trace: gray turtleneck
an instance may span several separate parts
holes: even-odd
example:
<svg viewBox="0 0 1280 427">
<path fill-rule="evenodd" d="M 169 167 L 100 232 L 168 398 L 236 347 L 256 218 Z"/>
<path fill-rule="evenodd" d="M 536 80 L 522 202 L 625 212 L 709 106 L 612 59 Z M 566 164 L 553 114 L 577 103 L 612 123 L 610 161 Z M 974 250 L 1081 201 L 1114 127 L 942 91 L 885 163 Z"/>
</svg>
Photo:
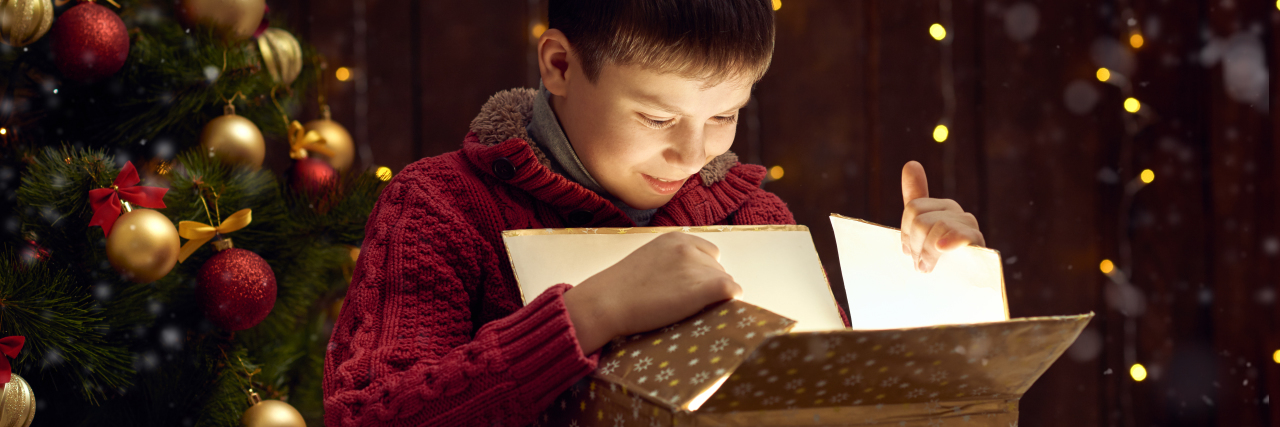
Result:
<svg viewBox="0 0 1280 427">
<path fill-rule="evenodd" d="M 564 132 L 550 104 L 550 93 L 540 83 L 539 94 L 535 98 L 531 119 L 526 128 L 529 137 L 549 154 L 548 159 L 551 163 L 551 169 L 601 196 L 615 205 L 634 221 L 637 226 L 648 226 L 657 209 L 641 210 L 632 208 L 622 201 L 609 194 L 585 169 Z"/>
</svg>

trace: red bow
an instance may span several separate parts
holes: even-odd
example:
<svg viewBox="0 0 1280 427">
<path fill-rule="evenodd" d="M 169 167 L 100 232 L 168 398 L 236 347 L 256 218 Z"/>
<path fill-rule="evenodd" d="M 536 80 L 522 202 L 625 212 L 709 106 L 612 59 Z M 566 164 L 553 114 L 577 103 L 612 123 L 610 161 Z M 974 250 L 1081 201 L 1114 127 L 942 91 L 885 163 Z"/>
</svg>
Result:
<svg viewBox="0 0 1280 427">
<path fill-rule="evenodd" d="M 6 384 L 11 380 L 12 374 L 12 369 L 8 358 L 16 358 L 25 342 L 24 336 L 10 336 L 0 339 L 0 352 L 9 357 L 0 357 L 0 385 Z"/>
<path fill-rule="evenodd" d="M 113 182 L 112 188 L 103 188 L 90 190 L 89 195 L 94 214 L 88 226 L 101 226 L 104 232 L 104 236 L 108 236 L 121 211 L 121 199 L 141 207 L 158 208 L 164 208 L 163 197 L 167 190 L 166 188 L 154 187 L 134 186 L 140 182 L 138 174 L 131 162 L 126 162 L 125 166 L 119 173 Z"/>
</svg>

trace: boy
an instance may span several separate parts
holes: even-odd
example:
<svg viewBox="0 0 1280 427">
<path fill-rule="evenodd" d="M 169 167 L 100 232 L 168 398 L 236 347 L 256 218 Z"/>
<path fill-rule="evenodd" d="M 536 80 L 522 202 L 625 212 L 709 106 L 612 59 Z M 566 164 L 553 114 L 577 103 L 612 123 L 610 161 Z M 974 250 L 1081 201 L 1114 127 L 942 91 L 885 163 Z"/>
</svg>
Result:
<svg viewBox="0 0 1280 427">
<path fill-rule="evenodd" d="M 542 90 L 515 89 L 494 95 L 473 122 L 462 149 L 411 164 L 386 188 L 369 221 L 362 254 L 327 352 L 324 384 L 327 426 L 422 425 L 528 425 L 562 391 L 594 369 L 598 350 L 612 338 L 663 327 L 742 291 L 717 262 L 718 248 L 703 239 L 677 232 L 663 235 L 611 267 L 577 285 L 558 284 L 524 306 L 500 236 L 502 230 L 571 227 L 690 226 L 718 224 L 793 224 L 793 217 L 779 198 L 759 188 L 765 172 L 761 166 L 739 164 L 730 151 L 739 110 L 748 102 L 751 87 L 766 71 L 773 48 L 774 21 L 770 0 L 550 0 L 550 25 L 537 44 Z M 929 199 L 923 169 L 913 161 L 903 168 L 903 251 L 915 255 L 919 269 L 929 271 L 942 252 L 983 241 L 975 219 L 950 200 Z"/>
</svg>

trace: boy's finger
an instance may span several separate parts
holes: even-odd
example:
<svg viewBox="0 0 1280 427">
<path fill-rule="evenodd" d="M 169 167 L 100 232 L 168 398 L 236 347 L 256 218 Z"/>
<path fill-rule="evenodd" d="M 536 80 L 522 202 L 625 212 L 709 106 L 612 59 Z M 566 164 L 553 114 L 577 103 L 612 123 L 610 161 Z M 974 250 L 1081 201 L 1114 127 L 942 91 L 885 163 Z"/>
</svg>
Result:
<svg viewBox="0 0 1280 427">
<path fill-rule="evenodd" d="M 902 173 L 902 186 L 904 205 L 916 199 L 929 197 L 927 179 L 923 166 L 918 162 L 913 160 L 906 163 L 903 168 Z"/>
<path fill-rule="evenodd" d="M 720 252 L 717 246 L 709 241 L 700 237 L 689 234 L 683 234 L 688 237 L 688 242 L 694 245 L 700 251 L 709 255 L 713 259 L 717 261 L 716 264 L 719 266 Z"/>
</svg>

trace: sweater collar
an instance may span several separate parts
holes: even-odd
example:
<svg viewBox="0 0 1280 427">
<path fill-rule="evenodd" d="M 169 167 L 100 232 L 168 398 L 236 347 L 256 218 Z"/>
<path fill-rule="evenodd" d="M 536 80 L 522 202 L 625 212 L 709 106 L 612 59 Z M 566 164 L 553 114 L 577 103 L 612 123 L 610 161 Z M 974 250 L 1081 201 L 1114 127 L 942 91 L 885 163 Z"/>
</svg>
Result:
<svg viewBox="0 0 1280 427">
<path fill-rule="evenodd" d="M 564 176 L 547 154 L 547 147 L 540 146 L 529 134 L 528 124 L 533 120 L 537 90 L 522 88 L 500 92 L 491 97 L 471 124 L 471 129 L 463 148 L 463 155 L 478 169 L 525 191 L 553 207 L 569 227 L 630 227 L 636 225 L 621 209 L 600 195 Z M 711 161 L 696 175 L 690 178 L 672 200 L 658 210 L 651 225 L 709 225 L 723 221 L 746 201 L 748 193 L 759 188 L 765 172 L 761 166 L 739 165 L 735 154 L 727 152 Z"/>
</svg>

